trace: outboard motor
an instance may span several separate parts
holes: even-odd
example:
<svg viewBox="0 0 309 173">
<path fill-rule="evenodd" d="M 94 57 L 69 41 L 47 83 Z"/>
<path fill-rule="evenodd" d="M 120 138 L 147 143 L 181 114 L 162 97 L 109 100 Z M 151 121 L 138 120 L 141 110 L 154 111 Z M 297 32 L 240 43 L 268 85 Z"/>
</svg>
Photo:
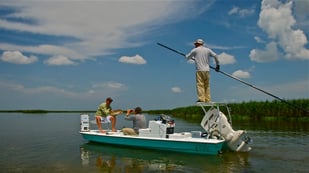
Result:
<svg viewBox="0 0 309 173">
<path fill-rule="evenodd" d="M 226 143 L 229 149 L 233 151 L 247 152 L 251 150 L 251 147 L 248 145 L 251 143 L 251 139 L 247 135 L 246 131 L 242 130 L 240 130 L 234 131 L 231 126 L 226 117 L 219 109 L 214 108 L 210 108 L 206 113 L 201 122 L 201 126 L 205 129 L 208 134 L 208 138 L 212 138 L 216 137 L 217 138 L 222 136 L 226 141 Z"/>
</svg>

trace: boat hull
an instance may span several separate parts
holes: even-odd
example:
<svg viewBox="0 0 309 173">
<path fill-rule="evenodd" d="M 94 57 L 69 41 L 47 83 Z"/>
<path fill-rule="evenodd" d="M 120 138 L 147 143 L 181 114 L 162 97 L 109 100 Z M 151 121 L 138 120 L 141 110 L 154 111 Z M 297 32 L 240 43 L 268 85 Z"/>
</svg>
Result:
<svg viewBox="0 0 309 173">
<path fill-rule="evenodd" d="M 174 151 L 178 152 L 198 154 L 215 155 L 220 154 L 225 140 L 220 140 L 200 138 L 190 138 L 180 139 L 158 138 L 142 137 L 136 136 L 132 136 L 113 134 L 102 134 L 96 131 L 90 131 L 88 132 L 80 132 L 84 139 L 94 142 L 107 144 L 120 145 L 141 148 L 145 148 L 159 150 Z"/>
</svg>

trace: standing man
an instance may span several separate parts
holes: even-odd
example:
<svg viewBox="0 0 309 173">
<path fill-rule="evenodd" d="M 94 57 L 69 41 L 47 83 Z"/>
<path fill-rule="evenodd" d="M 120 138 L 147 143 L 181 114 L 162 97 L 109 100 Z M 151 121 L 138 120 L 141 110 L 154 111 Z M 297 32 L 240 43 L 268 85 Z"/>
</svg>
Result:
<svg viewBox="0 0 309 173">
<path fill-rule="evenodd" d="M 139 129 L 147 128 L 146 127 L 146 121 L 145 117 L 142 113 L 142 109 L 140 107 L 136 107 L 133 111 L 132 109 L 127 110 L 127 114 L 126 115 L 125 120 L 133 121 L 133 129 L 131 128 L 123 128 L 122 130 L 125 135 L 138 135 L 139 133 Z M 132 113 L 134 115 L 129 115 Z"/>
<path fill-rule="evenodd" d="M 210 56 L 214 58 L 216 63 L 216 68 L 214 69 L 218 72 L 220 69 L 219 62 L 216 54 L 212 50 L 208 48 L 203 46 L 204 45 L 204 41 L 202 39 L 198 39 L 194 42 L 195 48 L 191 50 L 191 52 L 186 55 L 187 60 L 191 59 L 195 61 L 196 69 L 196 86 L 198 98 L 197 102 L 207 102 L 207 103 L 211 102 L 210 89 L 209 83 L 210 75 L 209 73 L 210 69 L 209 64 L 210 60 Z"/>
<path fill-rule="evenodd" d="M 112 123 L 112 131 L 115 132 L 116 130 L 115 126 L 116 122 L 116 118 L 115 113 L 112 109 L 112 107 L 110 106 L 113 100 L 112 98 L 108 97 L 105 102 L 104 102 L 99 105 L 95 115 L 97 126 L 98 124 L 98 128 L 101 133 L 106 133 L 102 128 L 102 122 Z"/>
</svg>

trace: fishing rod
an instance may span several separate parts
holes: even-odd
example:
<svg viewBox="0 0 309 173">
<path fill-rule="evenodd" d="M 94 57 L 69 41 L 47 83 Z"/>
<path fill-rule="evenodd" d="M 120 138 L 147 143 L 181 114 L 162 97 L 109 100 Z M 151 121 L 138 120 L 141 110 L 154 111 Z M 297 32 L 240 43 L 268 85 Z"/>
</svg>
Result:
<svg viewBox="0 0 309 173">
<path fill-rule="evenodd" d="M 297 105 L 295 105 L 277 96 L 259 88 L 251 84 L 240 79 L 225 72 L 220 70 L 216 70 L 216 68 L 211 66 L 210 67 L 210 68 L 219 72 L 224 75 L 236 80 L 246 85 L 251 87 L 264 93 L 275 98 L 276 99 L 281 101 L 286 104 L 295 108 L 296 108 L 300 109 L 308 114 L 309 112 L 308 110 L 304 109 L 304 108 Z M 160 43 L 156 43 L 160 46 L 170 50 L 183 56 L 186 57 L 186 55 L 185 54 L 174 49 Z"/>
</svg>

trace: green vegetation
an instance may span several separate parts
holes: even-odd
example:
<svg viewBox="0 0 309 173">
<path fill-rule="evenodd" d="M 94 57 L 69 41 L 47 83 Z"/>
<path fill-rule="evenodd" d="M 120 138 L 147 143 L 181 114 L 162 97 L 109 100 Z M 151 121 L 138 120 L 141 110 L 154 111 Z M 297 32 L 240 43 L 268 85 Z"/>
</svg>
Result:
<svg viewBox="0 0 309 173">
<path fill-rule="evenodd" d="M 231 109 L 233 114 L 244 116 L 248 116 L 252 119 L 263 119 L 272 117 L 273 118 L 309 118 L 309 99 L 299 99 L 297 100 L 287 100 L 291 104 L 296 106 L 293 106 L 293 107 L 285 103 L 281 102 L 277 100 L 271 101 L 259 102 L 253 101 L 246 103 L 230 104 Z M 307 112 L 306 113 L 303 109 L 307 110 Z"/>
<path fill-rule="evenodd" d="M 202 119 L 201 118 L 202 113 L 203 115 L 203 110 L 198 106 L 190 106 L 186 107 L 183 107 L 177 108 L 170 110 L 157 110 L 143 111 L 150 114 L 166 114 L 173 115 L 173 117 L 177 117 L 186 119 L 186 120 L 194 122 L 194 121 Z"/>
<path fill-rule="evenodd" d="M 241 119 L 251 119 L 255 120 L 264 119 L 294 118 L 309 119 L 309 114 L 303 110 L 297 107 L 300 107 L 304 109 L 309 110 L 309 99 L 299 99 L 297 100 L 289 100 L 288 102 L 295 106 L 291 106 L 287 104 L 276 100 L 272 101 L 268 101 L 260 102 L 255 101 L 239 103 L 232 103 L 228 105 L 234 118 Z M 202 119 L 203 111 L 199 106 L 189 106 L 187 107 L 176 108 L 171 110 L 155 110 L 147 111 L 147 113 L 158 114 L 170 114 L 174 116 L 174 117 L 178 117 L 193 121 Z M 220 110 L 226 114 L 228 112 L 224 109 Z"/>
</svg>

